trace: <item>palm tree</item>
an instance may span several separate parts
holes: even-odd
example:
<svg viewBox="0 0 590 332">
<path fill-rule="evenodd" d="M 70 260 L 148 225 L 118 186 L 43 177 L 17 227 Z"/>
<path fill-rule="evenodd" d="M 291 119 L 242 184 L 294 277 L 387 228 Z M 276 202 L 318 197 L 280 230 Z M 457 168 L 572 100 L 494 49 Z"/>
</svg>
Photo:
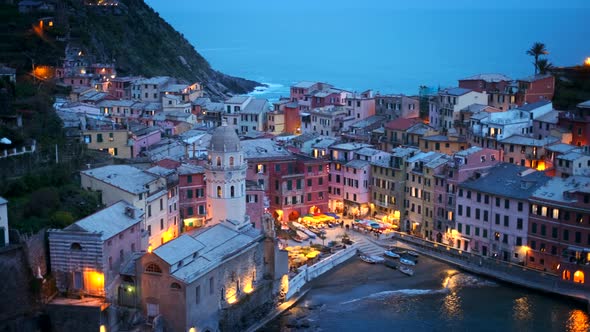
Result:
<svg viewBox="0 0 590 332">
<path fill-rule="evenodd" d="M 537 67 L 539 74 L 543 75 L 545 74 L 552 69 L 553 69 L 553 65 L 547 60 L 549 59 L 539 59 L 537 63 Z"/>
<path fill-rule="evenodd" d="M 538 66 L 539 58 L 541 55 L 545 55 L 549 54 L 544 43 L 539 42 L 535 42 L 530 49 L 526 51 L 526 54 L 534 57 L 534 60 L 535 74 L 539 73 L 538 72 Z"/>
</svg>

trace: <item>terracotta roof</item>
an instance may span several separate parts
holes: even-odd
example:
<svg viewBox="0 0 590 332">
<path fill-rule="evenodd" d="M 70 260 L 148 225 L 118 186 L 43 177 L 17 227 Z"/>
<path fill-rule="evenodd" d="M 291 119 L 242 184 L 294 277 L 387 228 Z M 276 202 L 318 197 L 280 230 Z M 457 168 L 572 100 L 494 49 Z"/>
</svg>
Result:
<svg viewBox="0 0 590 332">
<path fill-rule="evenodd" d="M 387 129 L 394 130 L 406 130 L 413 126 L 414 125 L 423 122 L 419 119 L 413 118 L 412 119 L 402 118 L 397 118 L 399 119 L 392 120 L 385 124 L 385 128 Z"/>
</svg>

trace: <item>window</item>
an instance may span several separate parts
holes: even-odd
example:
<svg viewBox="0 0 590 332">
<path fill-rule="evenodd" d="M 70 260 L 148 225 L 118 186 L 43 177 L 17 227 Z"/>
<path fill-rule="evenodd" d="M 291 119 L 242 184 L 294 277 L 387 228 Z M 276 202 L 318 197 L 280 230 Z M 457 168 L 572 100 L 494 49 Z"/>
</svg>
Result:
<svg viewBox="0 0 590 332">
<path fill-rule="evenodd" d="M 521 237 L 517 237 L 516 240 L 516 246 L 522 246 L 522 239 Z"/>
<path fill-rule="evenodd" d="M 217 186 L 217 197 L 220 198 L 222 197 L 222 191 L 221 186 Z"/>
<path fill-rule="evenodd" d="M 75 242 L 70 245 L 70 250 L 80 251 L 82 250 L 82 246 L 78 243 Z"/>
<path fill-rule="evenodd" d="M 234 186 L 231 186 L 230 189 L 230 195 L 233 199 L 235 196 L 235 190 Z"/>
<path fill-rule="evenodd" d="M 467 206 L 466 209 L 466 217 L 469 217 L 467 218 L 471 217 L 471 207 Z"/>
<path fill-rule="evenodd" d="M 565 241 L 569 241 L 569 230 L 565 229 L 564 231 L 563 229 L 563 240 Z"/>
<path fill-rule="evenodd" d="M 509 217 L 510 216 L 506 215 L 504 217 L 504 225 L 505 227 L 509 227 Z"/>
<path fill-rule="evenodd" d="M 554 239 L 558 238 L 558 228 L 556 227 L 552 227 L 552 238 L 556 238 Z"/>
<path fill-rule="evenodd" d="M 148 236 L 151 236 L 151 225 L 149 225 L 147 226 Z"/>
<path fill-rule="evenodd" d="M 151 209 L 151 205 L 148 205 L 148 217 L 151 217 L 152 215 Z"/>
<path fill-rule="evenodd" d="M 462 205 L 458 205 L 458 215 L 461 216 L 462 216 L 463 212 L 463 207 Z"/>
<path fill-rule="evenodd" d="M 218 156 L 216 158 L 216 164 L 217 166 L 221 166 L 221 158 L 222 157 Z"/>
<path fill-rule="evenodd" d="M 234 166 L 234 158 L 232 155 L 229 159 L 229 166 L 232 167 Z"/>
<path fill-rule="evenodd" d="M 152 273 L 162 274 L 162 270 L 158 265 L 154 263 L 151 263 L 147 265 L 145 269 L 145 272 Z"/>
<path fill-rule="evenodd" d="M 192 175 L 188 175 L 187 178 L 187 183 L 192 183 Z"/>
<path fill-rule="evenodd" d="M 523 219 L 521 218 L 517 218 L 517 229 L 522 230 L 523 228 Z"/>
<path fill-rule="evenodd" d="M 478 192 L 477 194 L 477 198 L 476 199 L 478 203 L 481 202 L 481 193 Z"/>
<path fill-rule="evenodd" d="M 160 220 L 160 229 L 163 230 L 164 228 L 164 220 L 162 217 Z"/>
<path fill-rule="evenodd" d="M 518 202 L 518 211 L 523 211 L 523 204 L 522 202 Z"/>
<path fill-rule="evenodd" d="M 505 199 L 505 201 L 504 205 L 505 209 L 509 209 L 510 207 L 510 201 L 507 199 Z"/>
<path fill-rule="evenodd" d="M 488 217 L 489 217 L 488 213 L 489 215 L 488 211 L 483 211 L 483 220 L 484 222 L 488 222 Z"/>
<path fill-rule="evenodd" d="M 500 207 L 500 198 L 496 197 L 495 202 L 496 207 Z"/>
<path fill-rule="evenodd" d="M 101 143 L 102 141 L 103 143 L 103 139 L 102 134 L 97 134 L 97 142 Z"/>
<path fill-rule="evenodd" d="M 179 283 L 173 282 L 170 286 L 171 289 L 174 290 L 181 290 L 181 287 Z"/>
<path fill-rule="evenodd" d="M 196 286 L 195 291 L 195 303 L 198 304 L 200 303 L 200 286 Z"/>
<path fill-rule="evenodd" d="M 532 223 L 531 228 L 531 232 L 534 234 L 538 233 L 537 232 L 537 225 L 536 223 Z"/>
<path fill-rule="evenodd" d="M 500 216 L 499 214 L 495 214 L 495 224 L 498 225 L 500 224 Z"/>
<path fill-rule="evenodd" d="M 164 209 L 163 204 L 163 199 L 161 198 L 159 202 L 160 204 L 160 211 L 162 211 Z"/>
<path fill-rule="evenodd" d="M 187 210 L 187 216 L 193 216 L 194 212 L 194 211 L 193 207 L 188 207 Z"/>
<path fill-rule="evenodd" d="M 292 190 L 292 182 L 293 181 L 289 180 L 287 182 L 287 190 Z"/>
<path fill-rule="evenodd" d="M 193 191 L 194 190 L 190 189 L 186 191 L 186 195 L 187 199 L 192 199 L 193 197 Z"/>
</svg>

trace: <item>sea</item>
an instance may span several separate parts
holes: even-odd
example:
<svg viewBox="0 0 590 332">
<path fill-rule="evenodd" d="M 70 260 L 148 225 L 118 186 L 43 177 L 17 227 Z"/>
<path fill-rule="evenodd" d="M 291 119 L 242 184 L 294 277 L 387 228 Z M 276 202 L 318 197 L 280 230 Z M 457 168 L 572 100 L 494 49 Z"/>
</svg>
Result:
<svg viewBox="0 0 590 332">
<path fill-rule="evenodd" d="M 350 331 L 433 331 L 448 332 L 496 331 L 541 332 L 547 331 L 570 332 L 587 332 L 590 327 L 590 321 L 585 305 L 566 299 L 515 287 L 457 270 L 446 264 L 422 257 L 414 268 L 414 276 L 410 277 L 381 265 L 369 265 L 355 258 L 323 276 L 318 281 L 314 281 L 311 290 L 291 309 L 264 327 L 262 331 L 306 332 L 333 331 L 343 332 Z"/>
<path fill-rule="evenodd" d="M 303 80 L 328 82 L 340 88 L 359 92 L 371 89 L 376 92 L 416 95 L 421 85 L 436 88 L 456 85 L 458 79 L 481 73 L 502 73 L 514 78 L 525 77 L 533 74 L 532 58 L 524 52 L 536 41 L 545 43 L 549 52 L 548 59 L 556 66 L 580 65 L 590 54 L 590 24 L 586 21 L 590 14 L 590 7 L 586 4 L 584 9 L 560 8 L 559 2 L 543 0 L 493 1 L 505 4 L 496 8 L 480 8 L 475 5 L 481 1 L 448 1 L 346 0 L 297 0 L 205 1 L 183 0 L 146 0 L 156 11 L 186 37 L 214 68 L 230 75 L 242 77 L 264 83 L 268 86 L 252 93 L 273 100 L 289 94 L 289 85 Z M 552 8 L 529 8 L 518 3 L 544 3 L 559 3 Z M 432 7 L 409 7 L 407 3 L 432 3 Z M 563 1 L 563 7 L 572 2 L 585 3 L 576 0 Z"/>
</svg>

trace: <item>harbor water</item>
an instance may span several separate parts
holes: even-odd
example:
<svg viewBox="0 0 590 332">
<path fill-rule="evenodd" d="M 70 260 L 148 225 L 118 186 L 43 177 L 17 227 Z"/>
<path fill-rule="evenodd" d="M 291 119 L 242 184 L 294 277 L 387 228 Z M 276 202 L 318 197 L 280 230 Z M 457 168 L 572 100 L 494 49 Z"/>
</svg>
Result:
<svg viewBox="0 0 590 332">
<path fill-rule="evenodd" d="M 589 331 L 590 321 L 585 305 L 571 300 L 507 285 L 457 270 L 446 264 L 420 256 L 419 263 L 414 267 L 415 275 L 410 277 L 381 265 L 371 265 L 354 258 L 312 283 L 312 289 L 293 307 L 265 327 L 263 331 L 471 331 Z"/>
</svg>

